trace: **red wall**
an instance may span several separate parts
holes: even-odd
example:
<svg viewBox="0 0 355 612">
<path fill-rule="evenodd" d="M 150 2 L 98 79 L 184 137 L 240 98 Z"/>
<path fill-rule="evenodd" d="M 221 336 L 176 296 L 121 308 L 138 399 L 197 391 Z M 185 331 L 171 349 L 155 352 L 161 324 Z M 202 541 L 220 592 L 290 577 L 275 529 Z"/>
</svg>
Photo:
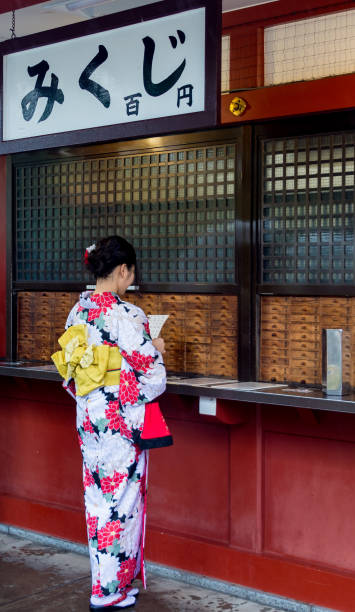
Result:
<svg viewBox="0 0 355 612">
<path fill-rule="evenodd" d="M 311 81 L 302 81 L 289 84 L 248 90 L 221 96 L 221 124 L 231 124 L 263 121 L 273 118 L 289 117 L 314 113 L 322 113 L 342 109 L 353 109 L 355 105 L 354 95 L 355 81 L 355 73 Z M 230 103 L 237 95 L 243 98 L 247 105 L 245 112 L 240 116 L 234 116 L 229 109 Z"/>
<path fill-rule="evenodd" d="M 298 0 L 297 5 L 291 0 L 281 0 L 236 11 L 231 11 L 223 14 L 222 23 L 223 34 L 231 36 L 231 57 L 230 90 L 235 90 L 263 86 L 263 64 L 264 60 L 263 53 L 263 29 L 277 24 L 344 10 L 348 10 L 355 6 L 355 1 L 334 0 L 330 3 L 323 0 Z"/>
<path fill-rule="evenodd" d="M 221 124 L 242 123 L 273 118 L 355 108 L 353 95 L 355 79 L 354 74 L 316 80 L 305 81 L 275 86 L 264 87 L 264 28 L 277 24 L 353 8 L 355 1 L 346 2 L 338 0 L 327 3 L 323 0 L 299 0 L 296 7 L 292 0 L 279 0 L 279 1 L 245 9 L 224 13 L 222 22 L 223 34 L 231 36 L 230 75 L 230 89 L 233 93 L 221 96 Z M 236 117 L 229 110 L 230 102 L 237 96 L 242 97 L 247 104 L 246 111 L 240 116 Z"/>
<path fill-rule="evenodd" d="M 174 447 L 151 451 L 148 512 L 147 557 L 157 562 L 347 612 L 353 611 L 355 592 L 355 520 L 354 516 L 355 446 L 355 416 L 324 412 L 316 420 L 311 413 L 288 408 L 221 402 L 220 407 L 231 408 L 237 416 L 238 425 L 228 425 L 213 418 L 198 415 L 198 399 L 165 394 L 162 406 L 175 440 Z M 0 521 L 80 542 L 86 542 L 82 497 L 81 458 L 76 438 L 74 401 L 61 390 L 59 383 L 3 378 L 1 382 L 0 413 Z"/>
<path fill-rule="evenodd" d="M 77 541 L 85 541 L 86 534 L 82 512 L 83 508 L 82 494 L 81 459 L 75 428 L 75 412 L 74 403 L 58 384 L 10 378 L 1 380 L 0 437 L 1 460 L 0 475 L 0 522 L 17 525 Z"/>
<path fill-rule="evenodd" d="M 18 9 L 27 7 L 35 4 L 39 4 L 46 1 L 47 0 L 1 0 L 0 13 L 5 13 L 12 10 L 18 10 Z"/>
</svg>

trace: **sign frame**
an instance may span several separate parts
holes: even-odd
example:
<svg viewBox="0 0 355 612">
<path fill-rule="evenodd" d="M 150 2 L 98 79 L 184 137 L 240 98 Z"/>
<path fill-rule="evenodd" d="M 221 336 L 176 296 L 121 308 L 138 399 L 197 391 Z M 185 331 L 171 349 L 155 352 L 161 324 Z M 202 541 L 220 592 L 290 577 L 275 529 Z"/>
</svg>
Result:
<svg viewBox="0 0 355 612">
<path fill-rule="evenodd" d="M 160 2 L 62 27 L 32 35 L 6 41 L 0 44 L 0 154 L 5 154 L 102 142 L 154 136 L 185 131 L 192 131 L 209 128 L 216 128 L 220 123 L 221 24 L 221 0 L 164 0 Z M 3 141 L 3 57 L 9 54 L 73 39 L 164 17 L 198 8 L 205 8 L 205 109 L 201 111 L 122 123 L 9 140 Z"/>
</svg>

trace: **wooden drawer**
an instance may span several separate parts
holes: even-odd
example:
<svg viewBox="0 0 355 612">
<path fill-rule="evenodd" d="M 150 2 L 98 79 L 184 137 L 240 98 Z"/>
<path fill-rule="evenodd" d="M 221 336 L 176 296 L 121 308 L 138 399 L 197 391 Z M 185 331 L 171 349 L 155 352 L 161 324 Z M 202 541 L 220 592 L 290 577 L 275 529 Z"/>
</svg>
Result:
<svg viewBox="0 0 355 612">
<path fill-rule="evenodd" d="M 285 356 L 276 355 L 272 356 L 269 355 L 267 359 L 268 363 L 270 367 L 280 367 L 284 368 L 288 366 L 289 364 L 289 360 L 287 355 Z M 263 361 L 266 361 L 264 354 L 263 356 Z"/>
<path fill-rule="evenodd" d="M 349 316 L 348 310 L 347 308 L 339 307 L 340 308 L 328 309 L 320 309 L 319 315 L 319 319 L 322 325 L 325 320 L 331 320 L 333 319 L 337 321 L 342 322 L 345 324 Z"/>
<path fill-rule="evenodd" d="M 207 373 L 207 365 L 209 357 L 210 351 L 210 345 L 194 342 L 186 342 L 186 350 L 185 354 L 186 362 L 186 368 L 187 372 L 200 372 L 203 368 Z"/>
<path fill-rule="evenodd" d="M 162 294 L 160 297 L 160 305 L 164 308 L 169 312 L 172 310 L 177 311 L 183 311 L 185 308 L 185 296 L 181 295 L 167 294 Z"/>
<path fill-rule="evenodd" d="M 311 350 L 309 345 L 307 345 L 307 349 L 301 350 L 303 349 L 296 349 L 292 347 L 292 349 L 290 352 L 292 356 L 291 359 L 294 360 L 309 360 L 313 362 L 319 361 L 321 359 L 321 355 L 319 350 Z"/>
<path fill-rule="evenodd" d="M 41 307 L 37 307 L 33 309 L 32 314 L 35 319 L 40 320 L 46 317 L 54 317 L 54 306 L 52 305 L 42 305 Z"/>
<path fill-rule="evenodd" d="M 238 355 L 237 354 L 237 336 L 230 336 L 227 338 L 223 336 L 211 335 L 211 351 L 215 352 L 215 356 L 226 354 L 234 356 Z"/>
<path fill-rule="evenodd" d="M 22 297 L 19 293 L 18 298 L 18 307 L 22 308 L 24 310 L 30 310 L 32 309 L 35 302 L 36 301 L 28 298 L 26 298 Z"/>
<path fill-rule="evenodd" d="M 212 309 L 211 314 L 211 324 L 213 325 L 219 323 L 224 323 L 229 324 L 235 326 L 237 325 L 238 317 L 236 311 L 219 309 L 216 310 Z"/>
<path fill-rule="evenodd" d="M 77 303 L 78 299 L 72 299 L 64 302 L 63 300 L 57 301 L 53 304 L 54 309 L 56 313 L 64 312 L 68 315 L 73 306 Z"/>
<path fill-rule="evenodd" d="M 307 316 L 316 317 L 319 310 L 319 304 L 317 301 L 313 301 L 310 303 L 305 300 L 302 304 L 301 302 L 297 303 L 290 302 L 288 309 L 288 315 L 292 318 L 300 316 Z"/>
<path fill-rule="evenodd" d="M 22 299 L 32 300 L 34 293 L 32 292 L 22 291 L 18 293 L 18 297 Z"/>
<path fill-rule="evenodd" d="M 186 356 L 185 367 L 186 373 L 191 374 L 196 374 L 207 375 L 209 371 L 208 366 L 208 358 L 207 354 L 200 353 L 197 357 L 187 351 Z"/>
<path fill-rule="evenodd" d="M 313 330 L 294 330 L 290 329 L 288 334 L 288 338 L 290 342 L 297 341 L 301 341 L 309 343 L 315 342 L 319 337 L 319 333 Z"/>
<path fill-rule="evenodd" d="M 265 321 L 286 320 L 287 316 L 287 312 L 286 309 L 281 311 L 282 310 L 276 309 L 278 310 L 262 310 L 261 312 L 260 319 L 262 322 Z"/>
<path fill-rule="evenodd" d="M 145 295 L 141 298 L 137 298 L 136 305 L 142 309 L 145 313 L 146 315 L 151 314 L 157 314 L 159 311 L 159 297 L 155 295 Z"/>
<path fill-rule="evenodd" d="M 283 305 L 275 304 L 266 305 L 262 303 L 260 313 L 261 311 L 261 318 L 265 317 L 276 316 L 283 318 L 287 317 L 287 308 L 286 303 L 283 307 Z"/>
<path fill-rule="evenodd" d="M 290 368 L 287 375 L 287 380 L 291 382 L 302 383 L 315 384 L 320 382 L 320 375 L 319 371 L 311 368 Z"/>
<path fill-rule="evenodd" d="M 161 334 L 165 341 L 182 341 L 184 338 L 184 325 L 170 320 L 170 317 L 165 324 L 162 329 Z"/>
<path fill-rule="evenodd" d="M 317 356 L 313 354 L 312 358 L 307 358 L 300 359 L 296 358 L 292 355 L 293 356 L 289 359 L 289 363 L 290 369 L 302 369 L 306 368 L 316 370 L 319 368 L 320 361 Z"/>
<path fill-rule="evenodd" d="M 317 325 L 318 323 L 318 318 L 316 314 L 317 313 L 312 314 L 308 313 L 307 314 L 303 313 L 297 314 L 293 313 L 289 315 L 288 319 L 289 323 L 294 324 L 294 323 L 299 324 Z"/>
<path fill-rule="evenodd" d="M 263 346 L 261 349 L 261 358 L 265 358 L 268 357 L 273 358 L 282 357 L 282 358 L 287 356 L 287 351 L 285 347 L 275 348 L 276 347 Z"/>
<path fill-rule="evenodd" d="M 321 354 L 321 343 L 317 339 L 313 341 L 305 340 L 293 339 L 290 343 L 290 352 L 304 351 L 308 351 L 314 354 Z"/>
<path fill-rule="evenodd" d="M 260 374 L 259 378 L 263 381 L 282 382 L 286 382 L 286 368 L 281 366 L 270 365 L 269 361 L 262 360 L 260 364 Z"/>
<path fill-rule="evenodd" d="M 319 335 L 321 332 L 321 327 L 317 326 L 312 323 L 289 323 L 287 328 L 288 330 L 288 334 L 291 338 L 294 334 L 305 333 L 310 334 L 310 336 Z"/>
<path fill-rule="evenodd" d="M 31 351 L 31 347 L 27 344 L 24 344 L 20 342 L 18 344 L 18 349 L 17 353 L 18 355 L 18 359 L 24 359 L 32 361 L 35 360 L 46 361 L 50 362 L 50 355 L 55 351 L 51 351 L 50 347 L 36 346 Z"/>
<path fill-rule="evenodd" d="M 164 355 L 164 360 L 166 367 L 169 371 L 179 372 L 183 372 L 185 369 L 185 347 L 183 343 L 166 342 L 165 345 L 166 349 L 166 353 Z"/>
<path fill-rule="evenodd" d="M 264 337 L 264 335 L 263 334 L 261 345 L 261 351 L 264 351 L 264 349 L 283 350 L 287 350 L 288 343 L 287 343 L 285 339 L 276 339 L 272 336 L 268 337 Z"/>
<path fill-rule="evenodd" d="M 194 311 L 186 313 L 185 324 L 185 335 L 194 334 L 209 335 L 211 327 L 210 322 L 210 313 L 207 311 L 203 311 L 200 313 Z"/>
<path fill-rule="evenodd" d="M 218 295 L 211 298 L 211 308 L 214 310 L 222 310 L 235 311 L 237 310 L 238 300 L 237 296 L 220 296 Z"/>
<path fill-rule="evenodd" d="M 187 336 L 185 336 L 184 341 L 186 343 L 197 345 L 201 345 L 202 346 L 211 344 L 212 339 L 211 335 L 202 335 L 199 333 L 191 334 Z"/>
<path fill-rule="evenodd" d="M 231 335 L 236 336 L 237 334 L 237 325 L 235 321 L 235 323 L 226 321 L 221 321 L 217 322 L 211 322 L 211 324 L 210 329 L 212 334 L 226 337 L 230 337 Z"/>
<path fill-rule="evenodd" d="M 331 308 L 347 307 L 348 303 L 348 298 L 344 297 L 321 297 L 319 300 L 322 309 Z"/>
<path fill-rule="evenodd" d="M 263 332 L 266 331 L 280 331 L 284 333 L 287 328 L 287 321 L 282 319 L 277 320 L 277 316 L 275 319 L 269 320 L 262 319 L 261 326 Z"/>
<path fill-rule="evenodd" d="M 267 341 L 277 340 L 275 341 L 285 340 L 286 338 L 286 331 L 284 330 L 261 330 L 261 345 L 262 345 L 264 341 L 269 340 Z"/>
<path fill-rule="evenodd" d="M 25 343 L 33 344 L 35 343 L 39 344 L 39 343 L 43 344 L 44 343 L 48 344 L 51 340 L 53 338 L 52 333 L 51 329 L 49 333 L 45 331 L 42 333 L 37 333 L 39 332 L 31 333 L 25 332 L 21 333 L 20 337 L 19 337 L 22 342 Z"/>
<path fill-rule="evenodd" d="M 320 317 L 320 329 L 327 328 L 340 328 L 344 329 L 349 328 L 348 322 L 348 318 L 345 316 L 334 313 L 335 314 Z"/>
<path fill-rule="evenodd" d="M 186 296 L 185 307 L 186 310 L 194 309 L 203 310 L 211 310 L 211 296 L 207 295 L 201 295 L 193 294 Z"/>
<path fill-rule="evenodd" d="M 263 305 L 283 305 L 287 304 L 289 298 L 288 297 L 276 296 L 262 296 L 261 299 Z"/>
<path fill-rule="evenodd" d="M 238 373 L 237 362 L 229 360 L 226 358 L 222 358 L 217 360 L 209 360 L 208 367 L 208 374 L 225 377 L 232 378 L 238 378 Z"/>
</svg>

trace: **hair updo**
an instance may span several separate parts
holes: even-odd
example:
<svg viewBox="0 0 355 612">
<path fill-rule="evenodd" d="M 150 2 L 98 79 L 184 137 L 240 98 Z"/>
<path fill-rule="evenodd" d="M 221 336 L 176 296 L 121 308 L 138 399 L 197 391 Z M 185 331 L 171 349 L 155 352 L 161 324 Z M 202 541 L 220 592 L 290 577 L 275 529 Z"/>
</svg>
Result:
<svg viewBox="0 0 355 612">
<path fill-rule="evenodd" d="M 96 243 L 95 247 L 86 251 L 85 258 L 85 263 L 88 270 L 94 275 L 96 279 L 107 278 L 118 265 L 126 264 L 129 270 L 134 266 L 136 267 L 136 254 L 133 246 L 121 236 L 111 236 L 102 239 Z"/>
</svg>

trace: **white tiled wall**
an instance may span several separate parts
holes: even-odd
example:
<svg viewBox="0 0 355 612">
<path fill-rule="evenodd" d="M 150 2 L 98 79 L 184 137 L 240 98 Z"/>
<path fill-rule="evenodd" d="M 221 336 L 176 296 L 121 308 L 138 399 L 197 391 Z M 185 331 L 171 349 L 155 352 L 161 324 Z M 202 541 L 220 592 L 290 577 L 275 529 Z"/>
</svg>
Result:
<svg viewBox="0 0 355 612">
<path fill-rule="evenodd" d="M 265 85 L 273 85 L 281 83 L 319 78 L 334 75 L 355 72 L 355 9 L 353 9 L 318 17 L 306 19 L 266 28 L 264 32 L 264 71 Z"/>
<path fill-rule="evenodd" d="M 227 36 L 222 36 L 222 42 L 221 65 L 221 91 L 225 92 L 229 91 L 230 83 L 230 36 L 226 35 Z"/>
</svg>

